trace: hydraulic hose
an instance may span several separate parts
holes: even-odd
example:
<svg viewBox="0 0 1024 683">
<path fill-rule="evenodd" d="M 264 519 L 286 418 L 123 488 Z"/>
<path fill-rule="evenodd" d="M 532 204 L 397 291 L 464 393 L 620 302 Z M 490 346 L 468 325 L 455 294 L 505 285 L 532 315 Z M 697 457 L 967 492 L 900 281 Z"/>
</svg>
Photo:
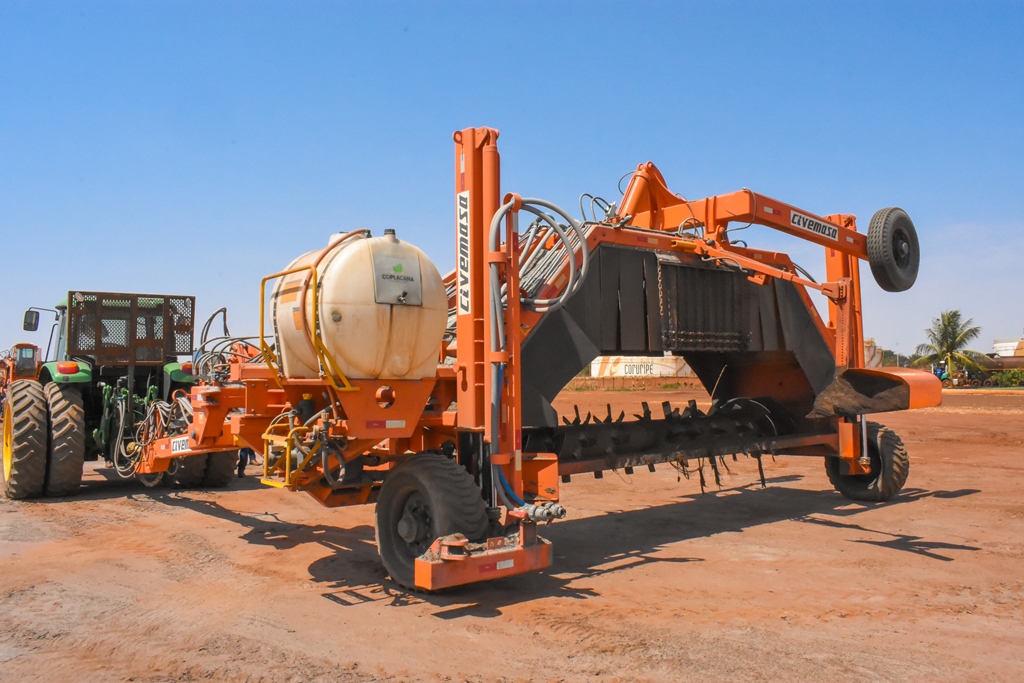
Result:
<svg viewBox="0 0 1024 683">
<path fill-rule="evenodd" d="M 560 207 L 543 200 L 530 199 L 522 201 L 521 209 L 533 214 L 555 232 L 565 250 L 565 256 L 569 271 L 569 282 L 557 297 L 546 299 L 520 298 L 523 304 L 539 312 L 549 312 L 559 309 L 581 285 L 589 267 L 589 251 L 582 225 Z M 565 509 L 556 504 L 529 505 L 516 495 L 507 481 L 501 467 L 491 464 L 493 488 L 500 502 L 510 510 L 523 510 L 533 521 L 548 521 L 565 516 Z M 502 290 L 499 280 L 499 263 L 491 263 L 488 272 L 490 295 L 490 350 L 496 353 L 506 350 L 506 336 Z M 503 362 L 491 362 L 491 419 L 490 442 L 496 445 L 499 441 L 501 396 L 505 367 Z M 515 204 L 510 201 L 501 206 L 492 218 L 488 235 L 488 251 L 492 253 L 499 250 L 501 224 Z M 555 263 L 546 263 L 553 252 L 539 257 L 543 247 L 542 241 L 529 257 L 527 266 L 537 261 L 544 268 Z M 536 206 L 545 207 L 566 220 L 572 235 L 560 225 L 556 218 Z M 531 237 L 529 244 L 535 239 L 543 239 L 540 224 L 536 222 L 531 228 L 537 234 Z M 580 267 L 577 268 L 574 240 L 579 244 L 581 252 Z M 518 233 L 518 213 L 512 217 L 514 231 Z M 507 290 L 505 296 L 516 294 Z M 325 453 L 324 458 L 325 473 L 327 460 Z M 521 274 L 527 268 L 520 267 Z"/>
<path fill-rule="evenodd" d="M 569 281 L 562 293 L 558 297 L 547 299 L 536 299 L 529 297 L 522 297 L 523 303 L 539 312 L 551 312 L 559 309 L 576 289 L 578 278 L 578 272 L 571 238 L 561 227 L 553 217 L 524 203 L 521 210 L 534 214 L 546 222 L 554 231 L 565 248 L 567 261 L 569 268 Z"/>
<path fill-rule="evenodd" d="M 495 467 L 498 477 L 498 479 L 505 490 L 508 497 L 517 506 L 521 507 L 527 504 L 515 494 L 505 477 L 501 467 Z"/>
<path fill-rule="evenodd" d="M 576 234 L 580 245 L 581 257 L 580 276 L 579 281 L 583 282 L 589 269 L 589 248 L 586 241 L 586 236 L 583 229 L 583 225 L 570 214 L 559 206 L 545 200 L 533 198 L 526 198 L 522 200 L 524 204 L 530 204 L 540 206 L 548 209 L 563 217 Z"/>
</svg>

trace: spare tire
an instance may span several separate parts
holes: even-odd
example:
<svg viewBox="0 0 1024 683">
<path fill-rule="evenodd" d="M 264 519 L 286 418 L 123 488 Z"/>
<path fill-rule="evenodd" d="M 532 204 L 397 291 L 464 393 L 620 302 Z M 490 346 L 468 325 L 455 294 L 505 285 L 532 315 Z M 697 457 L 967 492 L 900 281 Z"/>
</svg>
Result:
<svg viewBox="0 0 1024 683">
<path fill-rule="evenodd" d="M 893 292 L 906 291 L 912 287 L 917 278 L 920 262 L 920 247 L 916 230 L 908 214 L 900 208 L 891 207 L 877 211 L 870 221 L 867 237 L 867 255 L 874 279 L 883 290 Z"/>
</svg>

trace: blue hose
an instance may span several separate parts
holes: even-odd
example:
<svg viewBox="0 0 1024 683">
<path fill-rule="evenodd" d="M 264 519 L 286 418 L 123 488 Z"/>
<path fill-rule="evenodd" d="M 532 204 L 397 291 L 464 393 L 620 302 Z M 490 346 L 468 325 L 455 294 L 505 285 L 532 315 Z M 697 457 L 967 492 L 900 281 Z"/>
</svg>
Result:
<svg viewBox="0 0 1024 683">
<path fill-rule="evenodd" d="M 513 502 L 518 506 L 524 506 L 525 502 L 516 495 L 507 481 L 501 468 L 502 467 L 496 467 L 497 472 L 501 483 L 507 494 Z"/>
</svg>

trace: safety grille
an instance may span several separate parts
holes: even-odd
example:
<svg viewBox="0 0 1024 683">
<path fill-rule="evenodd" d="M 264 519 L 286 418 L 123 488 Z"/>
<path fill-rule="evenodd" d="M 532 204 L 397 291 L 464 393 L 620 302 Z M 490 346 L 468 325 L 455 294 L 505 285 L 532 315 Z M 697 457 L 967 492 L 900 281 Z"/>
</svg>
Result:
<svg viewBox="0 0 1024 683">
<path fill-rule="evenodd" d="M 188 296 L 153 295 L 89 292 L 70 292 L 68 296 L 68 356 L 91 356 L 98 365 L 163 364 L 167 358 L 192 353 L 195 299 Z"/>
</svg>

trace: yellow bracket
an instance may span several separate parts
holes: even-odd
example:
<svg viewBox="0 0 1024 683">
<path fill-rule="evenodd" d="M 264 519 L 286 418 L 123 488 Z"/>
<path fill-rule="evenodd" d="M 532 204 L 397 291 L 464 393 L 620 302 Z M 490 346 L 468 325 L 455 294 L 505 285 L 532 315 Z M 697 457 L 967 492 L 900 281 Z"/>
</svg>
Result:
<svg viewBox="0 0 1024 683">
<path fill-rule="evenodd" d="M 292 488 L 296 483 L 298 473 L 303 472 L 319 452 L 321 445 L 320 441 L 315 442 L 306 456 L 296 468 L 292 469 L 293 453 L 296 449 L 297 439 L 309 431 L 308 427 L 295 427 L 289 431 L 285 437 L 271 432 L 264 433 L 263 438 L 265 444 L 264 451 L 264 471 L 261 483 L 278 488 Z M 271 462 L 270 456 L 273 446 L 283 447 L 284 452 Z M 276 479 L 272 478 L 279 467 L 283 473 L 283 479 Z"/>
<path fill-rule="evenodd" d="M 312 293 L 312 306 L 313 316 L 311 337 L 320 367 L 320 375 L 337 391 L 358 391 L 358 387 L 353 386 L 349 381 L 325 346 L 320 335 L 317 269 L 312 264 L 283 271 L 264 277 L 260 285 L 260 327 L 259 346 L 265 362 L 272 371 L 279 386 L 281 385 L 279 378 L 284 375 L 279 358 L 266 342 L 264 334 L 265 326 L 265 292 L 267 282 L 289 275 L 310 270 L 309 282 Z M 341 385 L 334 377 L 340 378 Z M 299 302 L 300 307 L 305 302 Z"/>
</svg>

